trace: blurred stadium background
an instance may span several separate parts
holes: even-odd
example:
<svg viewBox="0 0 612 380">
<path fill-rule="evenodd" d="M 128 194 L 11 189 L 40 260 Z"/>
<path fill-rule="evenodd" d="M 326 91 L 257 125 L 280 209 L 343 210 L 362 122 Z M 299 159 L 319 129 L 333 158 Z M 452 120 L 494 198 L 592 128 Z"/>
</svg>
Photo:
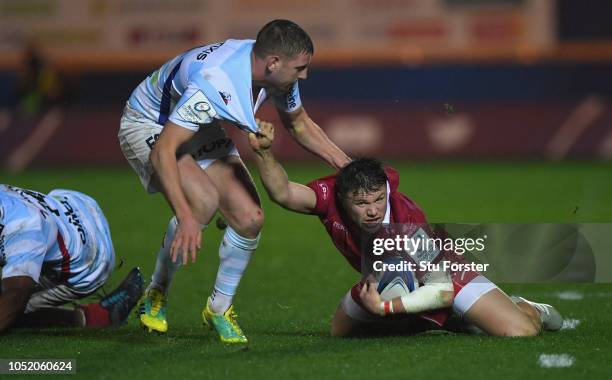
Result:
<svg viewBox="0 0 612 380">
<path fill-rule="evenodd" d="M 135 85 L 165 61 L 185 49 L 226 38 L 252 38 L 264 23 L 275 18 L 289 18 L 299 23 L 311 34 L 316 46 L 310 78 L 301 85 L 302 100 L 313 117 L 341 147 L 352 154 L 373 155 L 389 159 L 487 158 L 504 159 L 547 159 L 582 158 L 608 161 L 612 156 L 612 25 L 609 21 L 612 5 L 606 0 L 575 1 L 565 0 L 316 0 L 305 2 L 269 0 L 86 0 L 0 0 L 0 156 L 6 168 L 18 171 L 30 166 L 125 165 L 115 137 L 123 105 Z M 276 146 L 280 158 L 304 160 L 312 158 L 282 133 Z M 262 118 L 276 120 L 270 105 L 261 112 Z M 245 140 L 241 135 L 236 141 L 244 147 Z"/>
<path fill-rule="evenodd" d="M 96 197 L 108 217 L 120 264 L 106 289 L 112 289 L 132 266 L 139 265 L 149 277 L 170 210 L 161 196 L 147 197 L 121 154 L 116 137 L 123 105 L 136 85 L 168 58 L 186 49 L 225 38 L 253 38 L 261 25 L 274 18 L 290 18 L 304 27 L 315 41 L 315 54 L 308 80 L 300 84 L 302 100 L 310 114 L 344 150 L 353 155 L 374 155 L 390 161 L 402 172 L 402 190 L 418 202 L 433 222 L 500 222 L 611 223 L 612 217 L 612 41 L 612 2 L 605 0 L 224 0 L 0 0 L 0 182 L 43 191 L 58 187 L 74 188 Z M 262 196 L 266 219 L 264 237 L 242 283 L 236 302 L 242 325 L 251 341 L 248 351 L 236 352 L 220 345 L 212 334 L 202 331 L 199 312 L 213 284 L 217 266 L 217 245 L 223 232 L 208 227 L 197 265 L 188 265 L 176 276 L 169 306 L 170 333 L 163 337 L 142 334 L 133 318 L 120 330 L 23 331 L 1 337 L 0 358 L 78 358 L 78 375 L 88 378 L 230 377 L 255 378 L 363 378 L 375 372 L 379 378 L 432 377 L 463 378 L 610 378 L 612 286 L 609 282 L 609 250 L 604 246 L 595 284 L 504 284 L 504 290 L 555 304 L 568 320 L 566 331 L 525 340 L 443 335 L 361 340 L 341 340 L 329 338 L 329 322 L 340 298 L 358 277 L 338 255 L 317 219 L 287 213 Z M 331 170 L 300 149 L 286 133 L 279 133 L 274 147 L 293 180 L 304 183 Z M 571 368 L 549 369 L 537 363 L 541 354 L 569 354 L 575 359 Z M 245 136 L 230 127 L 243 156 L 249 157 Z M 276 120 L 275 110 L 269 104 L 260 112 L 263 119 Z M 383 368 L 380 358 L 403 359 Z"/>
</svg>

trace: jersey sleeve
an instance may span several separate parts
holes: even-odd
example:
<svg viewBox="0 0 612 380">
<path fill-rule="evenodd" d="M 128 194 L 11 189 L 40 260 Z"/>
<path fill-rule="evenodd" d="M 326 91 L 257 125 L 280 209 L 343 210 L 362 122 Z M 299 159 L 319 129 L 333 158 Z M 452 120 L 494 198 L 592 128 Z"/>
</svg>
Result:
<svg viewBox="0 0 612 380">
<path fill-rule="evenodd" d="M 300 97 L 299 88 L 298 82 L 296 81 L 290 91 L 285 94 L 281 95 L 273 95 L 272 98 L 277 108 L 282 111 L 289 113 L 293 112 L 300 108 L 302 105 Z"/>
<path fill-rule="evenodd" d="M 331 197 L 333 197 L 333 190 L 328 181 L 318 179 L 307 184 L 307 186 L 315 192 L 316 196 L 316 204 L 313 213 L 317 215 L 326 215 L 330 207 L 331 201 Z"/>
<path fill-rule="evenodd" d="M 48 241 L 48 234 L 43 229 L 39 219 L 37 218 L 18 222 L 18 226 L 10 224 L 4 227 L 6 233 L 2 233 L 1 237 L 0 254 L 4 259 L 4 265 L 2 268 L 2 278 L 6 278 L 20 276 L 26 276 L 31 278 L 38 283 L 47 249 Z"/>
<path fill-rule="evenodd" d="M 218 115 L 213 102 L 205 94 L 202 88 L 194 83 L 190 83 L 182 95 L 169 117 L 169 120 L 180 126 L 193 131 L 197 131 L 202 125 L 211 123 Z"/>
</svg>

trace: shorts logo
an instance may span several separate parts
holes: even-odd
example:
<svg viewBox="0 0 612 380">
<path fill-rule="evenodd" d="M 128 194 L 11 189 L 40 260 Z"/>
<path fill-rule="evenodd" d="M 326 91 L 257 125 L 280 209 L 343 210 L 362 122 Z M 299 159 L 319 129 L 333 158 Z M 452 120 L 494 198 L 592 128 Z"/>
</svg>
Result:
<svg viewBox="0 0 612 380">
<path fill-rule="evenodd" d="M 145 142 L 150 149 L 152 149 L 156 142 L 159 138 L 160 134 L 155 134 L 153 135 L 148 137 L 145 141 Z"/>
<path fill-rule="evenodd" d="M 207 144 L 202 145 L 197 152 L 192 154 L 193 157 L 196 158 L 205 154 L 210 153 L 218 149 L 228 149 L 232 144 L 232 140 L 227 138 L 222 138 Z"/>
<path fill-rule="evenodd" d="M 212 106 L 212 102 L 206 97 L 202 91 L 198 90 L 176 110 L 181 119 L 187 122 L 198 124 L 207 124 L 212 122 L 213 118 L 218 115 Z"/>
</svg>

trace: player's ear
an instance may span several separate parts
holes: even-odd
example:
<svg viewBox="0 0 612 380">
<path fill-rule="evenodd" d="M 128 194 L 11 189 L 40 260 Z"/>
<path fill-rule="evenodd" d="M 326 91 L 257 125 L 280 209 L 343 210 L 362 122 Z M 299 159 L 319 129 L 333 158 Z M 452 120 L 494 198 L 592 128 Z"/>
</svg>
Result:
<svg viewBox="0 0 612 380">
<path fill-rule="evenodd" d="M 267 69 L 272 72 L 277 70 L 280 69 L 281 65 L 281 61 L 279 56 L 277 55 L 271 55 L 267 57 L 266 64 Z"/>
</svg>

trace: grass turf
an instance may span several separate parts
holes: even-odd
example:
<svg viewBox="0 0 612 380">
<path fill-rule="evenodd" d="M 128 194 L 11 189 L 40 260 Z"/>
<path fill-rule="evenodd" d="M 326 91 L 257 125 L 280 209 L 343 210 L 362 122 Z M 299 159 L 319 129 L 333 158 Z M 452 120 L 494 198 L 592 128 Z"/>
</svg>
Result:
<svg viewBox="0 0 612 380">
<path fill-rule="evenodd" d="M 530 339 L 511 339 L 443 334 L 363 339 L 332 339 L 328 333 L 331 316 L 342 296 L 358 277 L 335 250 L 317 218 L 290 214 L 273 205 L 263 196 L 266 224 L 260 246 L 244 278 L 235 301 L 240 322 L 251 342 L 245 351 L 220 344 L 215 336 L 201 326 L 200 312 L 211 289 L 218 264 L 217 249 L 222 233 L 211 225 L 204 235 L 204 247 L 196 264 L 183 267 L 174 279 L 169 306 L 170 332 L 164 336 L 149 335 L 140 330 L 134 318 L 119 329 L 93 330 L 14 330 L 0 337 L 0 358 L 77 358 L 77 377 L 147 379 L 168 377 L 239 378 L 291 377 L 296 378 L 437 377 L 458 378 L 569 378 L 580 377 L 609 378 L 612 374 L 612 336 L 610 332 L 612 284 L 504 285 L 504 289 L 543 302 L 554 303 L 565 317 L 581 320 L 577 328 Z M 612 173 L 608 165 L 592 163 L 440 163 L 396 164 L 402 175 L 401 189 L 423 207 L 432 222 L 612 222 Z M 109 218 L 118 259 L 125 261 L 105 288 L 110 291 L 133 266 L 140 266 L 148 279 L 153 267 L 156 253 L 170 213 L 161 196 L 146 196 L 133 172 L 121 169 L 36 170 L 20 175 L 1 174 L 2 182 L 42 191 L 60 187 L 80 190 L 95 197 Z M 571 368 L 543 369 L 536 363 L 541 353 L 572 355 L 577 359 Z M 286 169 L 293 180 L 303 182 L 328 173 L 323 166 L 290 165 Z M 585 298 L 575 301 L 558 299 L 555 293 L 567 290 L 581 292 Z"/>
</svg>

